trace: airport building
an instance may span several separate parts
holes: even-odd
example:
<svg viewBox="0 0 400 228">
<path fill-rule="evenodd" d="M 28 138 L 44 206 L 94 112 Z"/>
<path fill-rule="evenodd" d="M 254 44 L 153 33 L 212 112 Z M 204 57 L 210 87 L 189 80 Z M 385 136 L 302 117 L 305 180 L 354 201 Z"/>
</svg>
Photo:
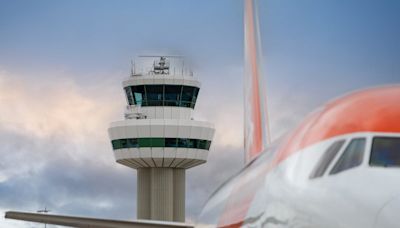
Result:
<svg viewBox="0 0 400 228">
<path fill-rule="evenodd" d="M 193 114 L 200 88 L 200 83 L 189 69 L 185 68 L 183 58 L 171 56 L 147 56 L 139 58 L 140 62 L 134 64 L 130 77 L 124 80 L 122 84 L 126 96 L 127 104 L 124 120 L 113 122 L 108 130 L 116 161 L 121 164 L 137 170 L 137 219 L 185 222 L 185 187 L 186 169 L 200 165 L 206 162 L 215 130 L 213 125 L 208 122 L 193 120 Z"/>
</svg>

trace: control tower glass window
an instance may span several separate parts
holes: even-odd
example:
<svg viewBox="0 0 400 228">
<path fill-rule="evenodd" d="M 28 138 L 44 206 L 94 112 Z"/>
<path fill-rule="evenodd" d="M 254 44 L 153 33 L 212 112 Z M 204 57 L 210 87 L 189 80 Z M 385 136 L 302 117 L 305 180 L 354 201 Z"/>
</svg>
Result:
<svg viewBox="0 0 400 228">
<path fill-rule="evenodd" d="M 133 94 L 134 100 L 134 104 L 136 105 L 147 106 L 147 101 L 145 91 L 144 85 L 138 85 L 140 86 L 136 86 L 130 87 Z"/>
<path fill-rule="evenodd" d="M 178 143 L 177 145 L 177 141 L 178 139 L 176 138 L 166 138 L 165 141 L 165 147 L 177 147 Z"/>
<path fill-rule="evenodd" d="M 399 167 L 400 165 L 400 138 L 392 137 L 375 137 L 373 140 L 372 148 L 371 153 L 369 164 L 372 166 L 389 167 Z"/>
<path fill-rule="evenodd" d="M 193 99 L 194 92 L 194 88 L 196 87 L 184 86 L 182 92 L 181 106 L 186 107 L 191 107 Z"/>
<path fill-rule="evenodd" d="M 207 140 L 196 139 L 180 138 L 130 138 L 126 139 L 120 139 L 112 140 L 112 146 L 114 150 L 120 149 L 131 148 L 142 148 L 155 147 L 178 148 L 187 148 L 198 149 L 209 150 L 211 145 L 211 141 Z"/>
<path fill-rule="evenodd" d="M 199 88 L 191 86 L 173 85 L 139 85 L 125 88 L 127 98 L 129 105 L 154 106 L 164 106 L 185 107 L 194 109 L 199 91 Z"/>
<path fill-rule="evenodd" d="M 163 85 L 146 85 L 145 88 L 147 99 L 148 106 L 163 106 L 164 95 L 163 90 Z"/>
<path fill-rule="evenodd" d="M 188 147 L 188 142 L 189 140 L 185 138 L 186 139 L 179 138 L 178 141 L 178 147 L 184 148 L 188 148 L 189 146 Z"/>
<path fill-rule="evenodd" d="M 193 97 L 192 101 L 191 108 L 194 108 L 195 104 L 196 104 L 197 98 L 199 92 L 199 88 L 195 87 L 194 88 Z"/>
<path fill-rule="evenodd" d="M 125 90 L 129 106 L 130 105 L 134 105 L 134 100 L 132 92 L 131 87 L 126 87 Z"/>
<path fill-rule="evenodd" d="M 181 97 L 182 86 L 178 85 L 165 85 L 165 98 L 164 105 L 167 106 L 179 106 L 180 97 Z"/>
</svg>

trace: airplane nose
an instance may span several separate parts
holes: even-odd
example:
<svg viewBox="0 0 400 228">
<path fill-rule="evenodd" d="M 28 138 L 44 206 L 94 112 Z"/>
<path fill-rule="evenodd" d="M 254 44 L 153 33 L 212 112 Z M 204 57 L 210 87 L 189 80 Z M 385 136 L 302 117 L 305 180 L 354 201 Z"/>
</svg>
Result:
<svg viewBox="0 0 400 228">
<path fill-rule="evenodd" d="M 400 196 L 398 196 L 385 203 L 378 213 L 376 218 L 374 227 L 377 228 L 398 228 L 399 226 L 399 217 L 398 217 L 400 209 Z"/>
</svg>

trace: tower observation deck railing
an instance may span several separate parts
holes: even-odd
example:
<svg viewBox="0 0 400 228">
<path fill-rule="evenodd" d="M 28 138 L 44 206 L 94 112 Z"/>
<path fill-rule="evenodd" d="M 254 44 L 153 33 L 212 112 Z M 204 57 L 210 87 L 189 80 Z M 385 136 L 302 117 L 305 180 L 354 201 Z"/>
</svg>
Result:
<svg viewBox="0 0 400 228">
<path fill-rule="evenodd" d="M 187 66 L 185 66 L 185 62 L 182 56 L 139 56 L 132 61 L 131 74 L 132 77 L 138 76 L 151 75 L 166 75 L 187 76 L 193 76 L 193 71 Z"/>
<path fill-rule="evenodd" d="M 139 105 L 126 105 L 125 112 L 125 119 L 147 119 L 147 116 L 143 113 L 141 111 L 141 106 Z"/>
</svg>

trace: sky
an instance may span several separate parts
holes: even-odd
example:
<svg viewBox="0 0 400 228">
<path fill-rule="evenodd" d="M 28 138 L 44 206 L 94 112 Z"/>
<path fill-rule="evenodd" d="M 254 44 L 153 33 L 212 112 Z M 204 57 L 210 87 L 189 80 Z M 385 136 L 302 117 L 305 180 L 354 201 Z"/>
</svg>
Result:
<svg viewBox="0 0 400 228">
<path fill-rule="evenodd" d="M 213 122 L 217 128 L 207 164 L 189 170 L 187 177 L 187 221 L 194 221 L 206 199 L 221 183 L 243 167 L 243 0 L 118 0 L 114 1 L 98 0 L 36 0 L 0 0 L 0 156 L 0 215 L 8 210 L 35 211 L 47 207 L 51 213 L 133 220 L 136 213 L 136 171 L 115 163 L 107 133 L 108 123 L 123 118 L 124 97 L 121 81 L 129 75 L 131 59 L 139 55 L 152 54 L 185 55 L 202 84 L 194 118 Z M 295 126 L 312 110 L 334 98 L 354 90 L 387 84 L 400 83 L 400 1 L 391 0 L 259 0 L 259 8 L 264 78 L 269 108 L 272 138 L 276 139 Z M 32 227 L 36 224 L 0 219 L 1 227 Z"/>
</svg>

